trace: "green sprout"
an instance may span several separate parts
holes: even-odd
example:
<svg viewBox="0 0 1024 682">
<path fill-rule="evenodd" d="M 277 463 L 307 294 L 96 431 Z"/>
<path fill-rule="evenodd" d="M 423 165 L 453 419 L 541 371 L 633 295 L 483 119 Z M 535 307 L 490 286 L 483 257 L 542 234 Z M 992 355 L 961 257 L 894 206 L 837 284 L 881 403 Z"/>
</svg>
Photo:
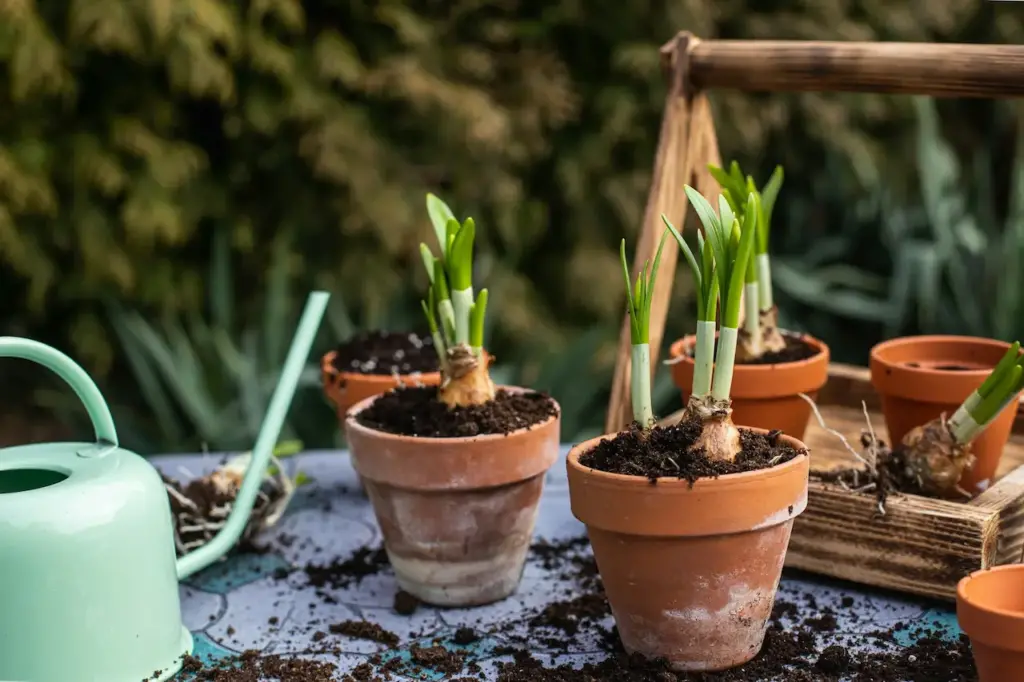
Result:
<svg viewBox="0 0 1024 682">
<path fill-rule="evenodd" d="M 487 296 L 483 291 L 475 300 L 472 282 L 475 224 L 472 218 L 459 222 L 445 202 L 433 194 L 427 194 L 427 209 L 441 248 L 441 256 L 436 258 L 426 244 L 420 244 L 420 253 L 431 284 L 426 301 L 421 301 L 438 352 L 443 361 L 447 349 L 464 343 L 479 351 L 482 347 L 482 332 Z"/>
<path fill-rule="evenodd" d="M 732 460 L 740 450 L 739 433 L 732 421 L 730 396 L 738 342 L 740 309 L 749 266 L 755 247 L 755 231 L 741 229 L 741 223 L 753 224 L 757 221 L 758 203 L 755 195 L 750 193 L 739 215 L 724 196 L 720 197 L 718 212 L 699 192 L 687 185 L 684 191 L 703 225 L 703 236 L 698 235 L 698 254 L 693 253 L 679 232 L 663 214 L 662 219 L 682 250 L 693 276 L 697 293 L 698 322 L 696 343 L 694 349 L 694 379 L 687 412 L 701 419 L 703 431 L 695 446 L 702 448 L 710 459 Z M 721 320 L 716 349 L 715 336 L 716 306 L 721 308 Z"/>
<path fill-rule="evenodd" d="M 445 378 L 441 388 L 441 399 L 451 406 L 481 403 L 494 398 L 494 388 L 487 371 L 487 363 L 484 359 L 483 337 L 489 292 L 485 288 L 474 296 L 472 280 L 476 226 L 472 217 L 460 222 L 446 203 L 431 193 L 426 198 L 427 209 L 440 249 L 440 256 L 436 257 L 426 244 L 420 244 L 420 253 L 430 281 L 426 298 L 421 303 L 440 360 L 441 370 Z"/>
<path fill-rule="evenodd" d="M 781 350 L 785 343 L 778 331 L 773 295 L 770 263 L 769 248 L 772 215 L 783 180 L 783 170 L 781 166 L 777 166 L 762 190 L 758 191 L 752 177 L 743 174 L 737 162 L 733 161 L 728 172 L 716 166 L 709 166 L 709 171 L 721 187 L 722 196 L 740 220 L 740 231 L 752 230 L 755 235 L 754 255 L 747 264 L 744 292 L 744 356 L 752 358 L 760 357 L 769 350 Z M 753 220 L 747 220 L 746 213 L 740 210 L 752 194 L 755 198 L 756 206 Z"/>
<path fill-rule="evenodd" d="M 958 444 L 965 445 L 977 438 L 1011 401 L 1019 399 L 1019 395 L 1024 388 L 1024 356 L 1020 352 L 1020 342 L 1014 342 L 978 389 L 971 394 L 959 407 L 949 421 L 949 430 Z"/>
<path fill-rule="evenodd" d="M 631 287 L 625 240 L 620 241 L 620 254 L 627 295 L 628 316 L 630 320 L 632 369 L 631 374 L 631 398 L 634 420 L 644 428 L 649 428 L 654 421 L 651 392 L 651 367 L 649 337 L 650 315 L 654 289 L 663 249 L 669 231 L 662 234 L 653 265 L 647 260 L 637 277 L 635 287 Z"/>
</svg>

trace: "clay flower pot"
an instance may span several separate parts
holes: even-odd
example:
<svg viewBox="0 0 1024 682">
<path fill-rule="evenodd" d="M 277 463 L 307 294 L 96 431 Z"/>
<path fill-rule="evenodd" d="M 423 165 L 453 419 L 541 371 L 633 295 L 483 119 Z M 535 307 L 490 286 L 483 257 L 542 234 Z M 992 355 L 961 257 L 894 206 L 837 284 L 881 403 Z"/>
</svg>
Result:
<svg viewBox="0 0 1024 682">
<path fill-rule="evenodd" d="M 776 594 L 794 520 L 807 506 L 809 457 L 805 454 L 770 469 L 698 479 L 692 485 L 686 480 L 660 478 L 654 486 L 647 478 L 607 473 L 581 466 L 579 458 L 610 434 L 574 446 L 566 459 L 572 514 L 586 525 L 601 578 L 625 649 L 651 658 L 664 657 L 678 671 L 717 671 L 740 665 L 752 659 L 760 650 Z M 782 441 L 801 450 L 805 445 L 785 434 Z"/>
<path fill-rule="evenodd" d="M 558 458 L 560 415 L 513 433 L 460 438 L 431 438 L 402 436 L 368 428 L 357 421 L 356 416 L 374 402 L 375 396 L 356 404 L 347 415 L 346 427 L 354 465 L 362 478 L 383 535 L 386 551 L 400 586 L 423 602 L 438 606 L 464 607 L 490 603 L 508 597 L 519 583 L 530 544 L 546 472 Z"/>
<path fill-rule="evenodd" d="M 897 445 L 910 430 L 944 414 L 950 418 L 965 398 L 978 388 L 1006 352 L 1010 344 L 996 340 L 972 337 L 935 335 L 898 338 L 882 342 L 873 347 L 870 354 L 871 383 L 880 396 L 883 414 L 892 445 Z M 989 486 L 994 476 L 1003 450 L 1008 440 L 1017 411 L 1017 402 L 1011 402 L 973 443 L 972 448 L 976 461 L 971 469 L 964 472 L 959 486 L 972 493 L 980 492 Z"/>
<path fill-rule="evenodd" d="M 815 400 L 819 389 L 827 382 L 830 353 L 826 344 L 808 335 L 800 335 L 799 339 L 818 350 L 817 354 L 807 359 L 796 362 L 773 364 L 735 364 L 731 393 L 734 423 L 767 430 L 777 429 L 798 440 L 803 439 L 812 409 L 798 394 L 803 393 Z M 688 335 L 670 346 L 671 370 L 674 383 L 682 390 L 684 406 L 691 392 L 695 364 L 692 356 L 697 337 Z"/>
<path fill-rule="evenodd" d="M 970 639 L 975 664 L 980 682 L 1008 682 L 1012 680 L 1024 680 L 1024 565 L 1007 565 L 975 572 L 959 581 L 957 591 L 957 616 L 961 628 Z"/>
<path fill-rule="evenodd" d="M 418 382 L 423 385 L 438 385 L 440 381 L 440 371 L 411 375 L 389 375 L 339 371 L 335 365 L 336 351 L 331 350 L 321 358 L 321 378 L 324 392 L 329 401 L 335 406 L 340 423 L 344 424 L 347 412 L 353 405 L 366 399 L 386 392 L 400 385 L 412 385 Z"/>
</svg>

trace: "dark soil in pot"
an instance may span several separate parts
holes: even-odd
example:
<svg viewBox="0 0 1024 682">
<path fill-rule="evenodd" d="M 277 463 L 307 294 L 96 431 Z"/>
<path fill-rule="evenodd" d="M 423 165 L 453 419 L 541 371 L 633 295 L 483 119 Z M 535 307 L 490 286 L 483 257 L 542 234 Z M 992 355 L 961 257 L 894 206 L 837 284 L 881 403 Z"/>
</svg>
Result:
<svg viewBox="0 0 1024 682">
<path fill-rule="evenodd" d="M 740 428 L 741 451 L 733 461 L 711 460 L 700 450 L 689 450 L 701 435 L 702 425 L 697 418 L 666 427 L 657 426 L 645 432 L 635 421 L 627 431 L 605 440 L 579 458 L 581 465 L 609 473 L 646 477 L 654 483 L 658 477 L 685 479 L 692 482 L 699 478 L 719 476 L 763 469 L 791 460 L 802 453 L 780 441 L 781 431 L 776 431 L 763 435 Z"/>
<path fill-rule="evenodd" d="M 337 347 L 333 363 L 336 369 L 341 372 L 382 375 L 425 373 L 438 371 L 438 358 L 431 336 L 412 333 L 397 333 L 382 331 L 370 331 L 357 334 Z"/>
<path fill-rule="evenodd" d="M 547 395 L 530 391 L 523 392 L 498 389 L 494 400 L 481 405 L 451 408 L 439 400 L 437 387 L 401 387 L 383 395 L 356 416 L 358 423 L 371 429 L 404 436 L 436 438 L 469 437 L 492 434 L 506 434 L 542 423 L 558 414 L 556 403 Z"/>
<path fill-rule="evenodd" d="M 786 344 L 785 348 L 779 351 L 768 352 L 756 359 L 746 360 L 736 359 L 736 365 L 768 365 L 789 363 L 803 361 L 815 356 L 819 352 L 817 348 L 805 342 L 802 337 L 789 334 L 784 332 L 782 336 Z M 694 350 L 690 349 L 687 354 L 692 359 Z"/>
</svg>

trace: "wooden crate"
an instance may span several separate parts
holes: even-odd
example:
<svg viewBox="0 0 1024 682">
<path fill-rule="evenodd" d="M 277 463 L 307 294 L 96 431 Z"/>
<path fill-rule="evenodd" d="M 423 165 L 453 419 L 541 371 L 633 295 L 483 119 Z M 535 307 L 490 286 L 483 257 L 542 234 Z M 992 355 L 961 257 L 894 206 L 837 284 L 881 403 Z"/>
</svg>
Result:
<svg viewBox="0 0 1024 682">
<path fill-rule="evenodd" d="M 995 485 L 967 503 L 932 499 L 913 495 L 891 495 L 886 503 L 886 516 L 879 516 L 874 492 L 858 493 L 811 481 L 806 511 L 795 521 L 785 566 L 864 584 L 952 601 L 959 578 L 981 568 L 1020 562 L 1024 548 L 1024 419 L 1018 417 L 1009 443 L 1003 454 Z M 859 437 L 866 424 L 861 401 L 866 404 L 876 436 L 889 442 L 876 393 L 872 390 L 867 369 L 832 363 L 828 384 L 820 391 L 817 403 L 826 425 L 844 435 L 853 448 L 859 448 Z M 811 470 L 822 471 L 839 467 L 860 466 L 835 435 L 821 428 L 813 415 L 804 440 L 811 453 Z M 664 421 L 678 419 L 679 412 Z"/>
</svg>

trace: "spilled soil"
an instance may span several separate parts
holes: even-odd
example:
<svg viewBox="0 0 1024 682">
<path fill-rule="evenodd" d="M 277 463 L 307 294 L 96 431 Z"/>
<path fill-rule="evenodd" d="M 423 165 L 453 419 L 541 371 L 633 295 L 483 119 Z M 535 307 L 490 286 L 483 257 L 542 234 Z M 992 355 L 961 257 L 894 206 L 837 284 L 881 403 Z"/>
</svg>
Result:
<svg viewBox="0 0 1024 682">
<path fill-rule="evenodd" d="M 549 396 L 535 392 L 511 392 L 499 388 L 494 400 L 482 405 L 450 408 L 437 399 L 437 387 L 402 387 L 383 395 L 355 417 L 359 423 L 369 428 L 399 435 L 433 438 L 464 437 L 492 434 L 506 434 L 541 423 L 558 414 L 557 406 Z"/>
<path fill-rule="evenodd" d="M 645 477 L 654 482 L 661 477 L 687 480 L 692 483 L 698 479 L 765 469 L 788 461 L 807 451 L 798 451 L 780 440 L 781 431 L 774 431 L 764 435 L 740 429 L 741 451 L 733 461 L 711 460 L 699 449 L 690 449 L 700 436 L 702 425 L 699 419 L 693 418 L 668 427 L 656 426 L 646 432 L 636 423 L 616 437 L 602 441 L 594 448 L 580 457 L 580 464 L 604 472 Z"/>
<path fill-rule="evenodd" d="M 425 373 L 438 371 L 438 357 L 431 336 L 412 333 L 395 333 L 383 331 L 371 331 L 359 333 L 337 347 L 333 365 L 340 372 L 382 375 Z"/>
<path fill-rule="evenodd" d="M 196 658 L 186 657 L 183 678 L 211 682 L 261 682 L 268 679 L 283 682 L 393 682 L 399 676 L 467 682 L 488 679 L 506 682 L 840 682 L 978 682 L 967 639 L 949 640 L 936 631 L 906 623 L 895 623 L 889 629 L 838 637 L 840 608 L 848 621 L 859 623 L 858 613 L 873 606 L 865 596 L 845 596 L 835 607 L 820 606 L 811 592 L 776 601 L 760 655 L 742 667 L 718 673 L 676 673 L 663 661 L 626 653 L 615 631 L 597 569 L 585 537 L 557 543 L 539 543 L 529 549 L 533 562 L 566 587 L 547 603 L 528 608 L 502 622 L 479 628 L 461 627 L 454 634 L 424 642 L 421 635 L 413 632 L 416 641 L 404 640 L 375 624 L 357 620 L 326 626 L 311 615 L 307 622 L 293 627 L 312 632 L 313 647 L 298 657 L 249 651 L 209 667 Z M 596 641 L 606 658 L 581 667 L 553 666 L 536 653 L 542 648 L 567 651 L 583 637 Z M 362 548 L 355 555 L 337 563 L 337 577 L 349 567 L 348 581 L 339 579 L 338 584 L 355 585 L 367 576 L 367 565 L 386 570 L 388 564 L 364 559 L 378 550 Z M 377 641 L 384 648 L 355 666 L 341 664 L 344 638 Z M 473 663 L 468 648 L 487 638 L 504 643 L 492 650 L 500 662 Z M 890 651 L 863 653 L 857 645 L 890 645 Z M 899 646 L 898 641 L 914 641 L 910 646 Z M 404 644 L 404 655 L 396 655 Z"/>
</svg>

